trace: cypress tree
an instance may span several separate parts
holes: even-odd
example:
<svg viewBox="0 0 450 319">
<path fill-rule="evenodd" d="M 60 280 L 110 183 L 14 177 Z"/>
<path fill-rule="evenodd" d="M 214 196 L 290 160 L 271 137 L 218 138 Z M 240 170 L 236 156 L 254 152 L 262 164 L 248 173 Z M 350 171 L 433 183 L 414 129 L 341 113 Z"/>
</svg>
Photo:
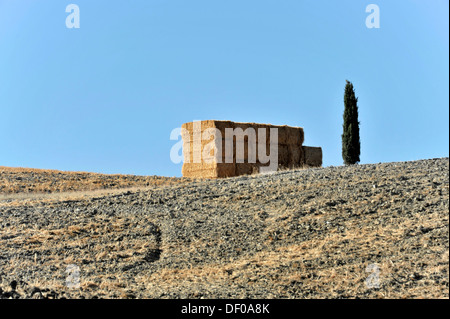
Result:
<svg viewBox="0 0 450 319">
<path fill-rule="evenodd" d="M 342 150 L 342 155 L 345 165 L 357 164 L 360 160 L 360 142 L 359 129 L 358 112 L 358 108 L 357 103 L 358 99 L 355 95 L 353 84 L 347 80 L 346 81 L 345 91 L 344 98 L 344 104 L 345 108 L 344 110 L 343 119 Z"/>
</svg>

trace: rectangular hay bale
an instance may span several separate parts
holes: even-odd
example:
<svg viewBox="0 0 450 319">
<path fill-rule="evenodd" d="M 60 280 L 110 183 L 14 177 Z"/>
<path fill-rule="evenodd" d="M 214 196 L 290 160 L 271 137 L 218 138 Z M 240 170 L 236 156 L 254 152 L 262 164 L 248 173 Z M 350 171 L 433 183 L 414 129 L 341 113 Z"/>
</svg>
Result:
<svg viewBox="0 0 450 319">
<path fill-rule="evenodd" d="M 271 153 L 270 147 L 271 139 L 270 129 L 277 129 L 278 140 L 274 142 L 278 149 L 278 166 L 286 168 L 299 167 L 304 164 L 312 166 L 321 164 L 321 148 L 320 152 L 315 148 L 301 148 L 304 140 L 304 133 L 303 128 L 299 127 L 282 126 L 276 125 L 253 123 L 239 123 L 228 121 L 222 121 L 208 120 L 204 121 L 184 123 L 182 127 L 183 149 L 185 161 L 182 170 L 183 176 L 190 177 L 210 178 L 227 177 L 251 174 L 258 172 L 260 167 L 267 166 L 269 163 L 262 163 L 258 157 L 258 148 L 264 146 L 266 151 L 266 155 Z M 203 153 L 207 145 L 211 146 L 214 141 L 222 153 L 219 162 L 215 159 L 210 163 L 206 163 L 202 157 L 201 163 L 193 163 L 194 159 L 199 159 L 199 153 L 203 157 Z M 227 127 L 233 129 L 233 147 L 232 152 L 233 156 L 232 163 L 225 163 L 226 137 L 226 131 Z M 237 145 L 243 146 L 244 152 L 243 163 L 236 163 L 237 151 Z M 203 140 L 204 135 L 209 128 L 217 129 L 218 135 L 213 138 L 212 136 L 207 140 Z M 256 163 L 249 162 L 249 150 L 253 150 L 256 158 Z M 236 135 L 234 135 L 240 133 L 250 133 L 250 137 L 244 134 L 243 140 L 236 141 Z M 265 145 L 259 145 L 259 135 L 264 133 L 258 129 L 264 129 L 265 137 L 262 141 Z M 253 137 L 253 132 L 249 128 L 254 130 L 255 141 L 258 145 L 249 144 L 249 140 Z M 236 128 L 242 129 L 242 131 L 236 132 Z M 309 158 L 305 158 L 307 152 Z"/>
</svg>

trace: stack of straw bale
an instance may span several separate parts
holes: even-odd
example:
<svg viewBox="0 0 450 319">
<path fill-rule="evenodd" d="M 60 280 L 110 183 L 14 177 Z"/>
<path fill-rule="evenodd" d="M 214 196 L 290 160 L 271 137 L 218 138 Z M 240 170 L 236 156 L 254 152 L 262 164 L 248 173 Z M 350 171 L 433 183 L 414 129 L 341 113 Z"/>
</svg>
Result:
<svg viewBox="0 0 450 319">
<path fill-rule="evenodd" d="M 184 161 L 182 171 L 183 177 L 206 178 L 217 178 L 251 174 L 259 172 L 261 167 L 267 166 L 271 163 L 263 163 L 264 159 L 259 158 L 258 152 L 260 147 L 265 146 L 266 155 L 270 155 L 271 141 L 278 150 L 278 169 L 303 167 L 307 162 L 307 166 L 322 165 L 321 148 L 302 147 L 304 139 L 304 130 L 300 127 L 278 126 L 268 124 L 248 123 L 239 123 L 228 121 L 206 120 L 207 121 L 190 122 L 182 125 L 182 130 Z M 232 129 L 235 134 L 239 128 L 245 133 L 243 141 L 233 136 L 233 140 L 227 140 L 226 129 Z M 271 138 L 269 129 L 277 129 L 278 139 Z M 259 142 L 261 133 L 259 129 L 264 129 L 266 139 L 261 138 L 265 145 Z M 241 144 L 244 150 L 243 155 L 237 152 L 237 143 Z M 249 128 L 254 130 L 254 136 L 256 144 L 248 142 L 252 140 Z M 231 149 L 230 156 L 226 158 L 226 148 Z M 255 162 L 249 157 L 249 153 L 255 155 Z M 209 153 L 210 157 L 205 161 L 205 154 Z M 215 152 L 211 146 L 216 146 Z M 319 153 L 320 148 L 320 162 L 318 157 Z M 305 158 L 305 149 L 308 154 Z"/>
</svg>

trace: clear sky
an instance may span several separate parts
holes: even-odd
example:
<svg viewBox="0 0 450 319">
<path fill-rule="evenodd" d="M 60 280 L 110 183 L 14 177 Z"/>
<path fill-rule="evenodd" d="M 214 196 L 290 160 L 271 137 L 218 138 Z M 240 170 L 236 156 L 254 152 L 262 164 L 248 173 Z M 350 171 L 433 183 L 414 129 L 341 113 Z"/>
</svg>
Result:
<svg viewBox="0 0 450 319">
<path fill-rule="evenodd" d="M 0 166 L 26 167 L 146 175 L 181 176 L 181 164 L 172 164 L 169 151 L 176 141 L 169 140 L 170 132 L 185 122 L 212 119 L 300 126 L 305 129 L 305 145 L 323 147 L 324 166 L 342 165 L 341 147 L 343 96 L 346 78 L 353 83 L 358 99 L 361 141 L 361 163 L 403 161 L 449 156 L 449 0 L 368 0 L 329 1 L 311 0 L 135 0 L 131 1 L 77 0 L 0 0 Z M 66 28 L 66 5 L 77 4 L 80 10 L 80 28 Z M 377 4 L 380 10 L 380 28 L 366 28 L 366 5 Z"/>
</svg>

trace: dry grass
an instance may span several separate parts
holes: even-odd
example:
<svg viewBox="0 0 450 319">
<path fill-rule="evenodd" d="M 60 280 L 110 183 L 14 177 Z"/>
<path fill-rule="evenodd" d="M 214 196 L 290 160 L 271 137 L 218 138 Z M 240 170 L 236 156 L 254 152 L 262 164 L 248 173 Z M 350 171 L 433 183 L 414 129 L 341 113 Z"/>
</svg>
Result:
<svg viewBox="0 0 450 319">
<path fill-rule="evenodd" d="M 44 203 L 57 203 L 63 201 L 86 201 L 108 197 L 129 192 L 133 193 L 151 189 L 156 186 L 145 186 L 143 187 L 117 188 L 118 189 L 102 189 L 86 191 L 84 190 L 78 191 L 62 192 L 58 191 L 50 193 L 16 193 L 0 194 L 0 207 L 17 207 L 25 205 L 30 206 L 40 205 Z"/>
<path fill-rule="evenodd" d="M 141 187 L 173 185 L 190 181 L 184 178 L 174 178 L 155 176 L 146 176 L 124 175 L 118 174 L 112 175 L 82 172 L 70 172 L 54 170 L 35 169 L 25 168 L 13 168 L 0 166 L 0 194 L 37 193 L 45 193 L 91 191 L 105 189 L 119 189 L 135 187 Z"/>
</svg>

